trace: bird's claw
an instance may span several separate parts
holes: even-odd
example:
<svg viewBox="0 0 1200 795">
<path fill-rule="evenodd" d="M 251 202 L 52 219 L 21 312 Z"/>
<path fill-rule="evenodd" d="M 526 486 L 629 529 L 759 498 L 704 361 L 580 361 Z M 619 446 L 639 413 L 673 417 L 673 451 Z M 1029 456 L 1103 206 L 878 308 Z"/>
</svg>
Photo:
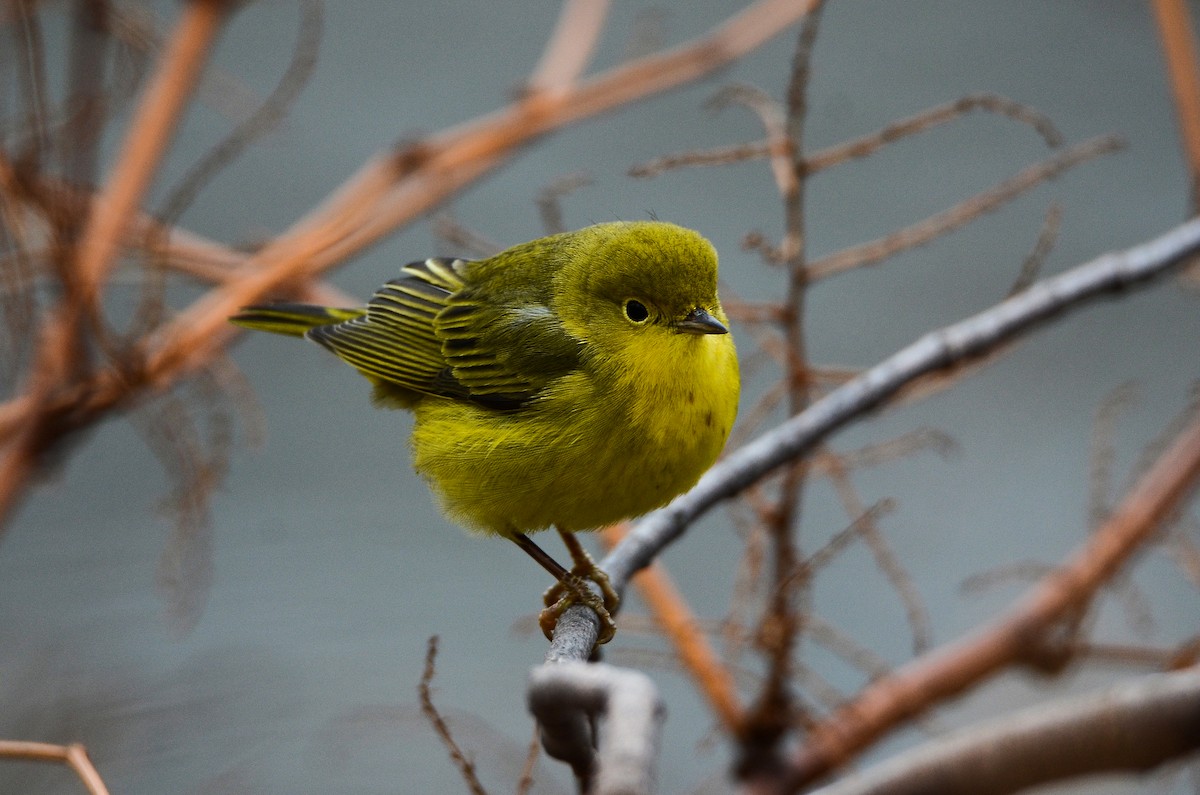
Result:
<svg viewBox="0 0 1200 795">
<path fill-rule="evenodd" d="M 539 624 L 547 640 L 553 640 L 553 631 L 559 619 L 568 607 L 574 604 L 582 604 L 592 609 L 598 617 L 600 624 L 596 641 L 597 645 L 607 643 L 615 634 L 616 626 L 611 614 L 618 609 L 620 600 L 606 573 L 588 559 L 587 564 L 577 563 L 570 573 L 567 579 L 558 581 L 547 590 L 543 597 L 546 608 L 539 614 Z M 589 587 L 588 581 L 596 584 L 600 591 L 599 595 Z"/>
</svg>

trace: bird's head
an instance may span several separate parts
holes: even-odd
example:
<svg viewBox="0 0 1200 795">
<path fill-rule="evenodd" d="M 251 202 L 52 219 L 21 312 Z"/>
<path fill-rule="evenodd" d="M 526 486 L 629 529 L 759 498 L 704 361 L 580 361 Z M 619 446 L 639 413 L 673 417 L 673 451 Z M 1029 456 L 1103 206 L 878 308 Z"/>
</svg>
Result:
<svg viewBox="0 0 1200 795">
<path fill-rule="evenodd" d="M 567 244 L 572 250 L 559 277 L 562 300 L 559 311 L 569 325 L 580 324 L 586 338 L 599 334 L 637 335 L 662 340 L 681 335 L 689 337 L 728 334 L 728 323 L 717 296 L 717 255 L 710 242 L 694 231 L 663 221 L 604 223 L 576 232 Z"/>
</svg>

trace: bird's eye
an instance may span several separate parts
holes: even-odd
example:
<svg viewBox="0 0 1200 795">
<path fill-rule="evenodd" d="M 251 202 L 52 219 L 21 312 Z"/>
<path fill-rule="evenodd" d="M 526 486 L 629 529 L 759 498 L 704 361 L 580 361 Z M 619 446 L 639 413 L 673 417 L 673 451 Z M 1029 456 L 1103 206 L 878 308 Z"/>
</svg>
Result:
<svg viewBox="0 0 1200 795">
<path fill-rule="evenodd" d="M 635 323 L 641 323 L 647 320 L 649 316 L 649 312 L 645 305 L 638 301 L 630 299 L 624 304 L 624 313 L 629 320 Z"/>
</svg>

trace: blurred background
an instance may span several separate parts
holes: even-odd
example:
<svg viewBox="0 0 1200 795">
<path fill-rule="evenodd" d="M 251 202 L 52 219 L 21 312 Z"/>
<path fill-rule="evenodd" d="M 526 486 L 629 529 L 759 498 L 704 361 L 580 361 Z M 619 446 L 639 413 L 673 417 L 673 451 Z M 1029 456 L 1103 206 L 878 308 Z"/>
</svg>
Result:
<svg viewBox="0 0 1200 795">
<path fill-rule="evenodd" d="M 418 707 L 416 692 L 430 635 L 441 636 L 434 697 L 491 792 L 512 790 L 534 730 L 525 708 L 525 678 L 547 647 L 532 621 L 548 578 L 510 543 L 471 537 L 445 521 L 408 461 L 409 416 L 372 408 L 367 383 L 317 346 L 254 335 L 233 351 L 257 403 L 235 428 L 230 471 L 212 503 L 210 567 L 192 627 L 173 614 L 156 576 L 174 531 L 164 500 L 172 485 L 135 421 L 108 420 L 76 446 L 52 482 L 32 493 L 0 542 L 0 737 L 86 744 L 113 793 L 457 792 L 464 786 Z M 810 297 L 809 354 L 819 365 L 866 368 L 921 335 L 1000 301 L 1034 246 L 1050 203 L 1062 205 L 1061 228 L 1044 268 L 1050 274 L 1158 235 L 1189 215 L 1189 186 L 1151 7 L 1126 0 L 829 2 L 815 50 L 805 144 L 820 149 L 969 93 L 995 92 L 1046 113 L 1071 144 L 1105 132 L 1125 137 L 1124 151 L 1082 165 L 936 243 L 820 284 Z M 1023 587 L 1016 581 L 971 596 L 960 589 L 967 576 L 1019 561 L 1057 562 L 1088 534 L 1090 452 L 1096 413 L 1115 389 L 1132 382 L 1134 395 L 1115 422 L 1114 503 L 1134 472 L 1141 451 L 1187 403 L 1200 370 L 1200 306 L 1196 289 L 1173 278 L 1119 299 L 1086 306 L 1027 338 L 999 362 L 935 397 L 863 420 L 832 440 L 843 451 L 927 428 L 954 439 L 946 456 L 927 452 L 854 473 L 864 499 L 897 501 L 881 524 L 929 609 L 935 644 L 950 640 L 1002 610 Z M 313 77 L 276 130 L 214 178 L 180 220 L 186 228 L 228 244 L 256 244 L 286 229 L 379 150 L 504 106 L 538 60 L 559 4 L 444 0 L 436 4 L 353 2 L 328 4 Z M 784 277 L 740 244 L 751 229 L 779 238 L 783 212 L 768 167 L 760 161 L 632 179 L 628 168 L 664 154 L 761 139 L 760 122 L 745 109 L 707 110 L 706 103 L 722 86 L 744 82 L 782 98 L 795 44 L 795 27 L 715 76 L 551 134 L 443 207 L 467 228 L 504 247 L 543 234 L 535 199 L 550 182 L 583 171 L 591 181 L 561 200 L 566 226 L 653 216 L 698 229 L 717 245 L 727 293 L 758 300 L 779 296 Z M 1030 128 L 992 114 L 976 113 L 811 179 L 806 209 L 811 257 L 875 238 L 953 204 L 1053 154 Z M 172 146 L 149 207 L 271 89 L 293 54 L 300 16 L 295 3 L 267 0 L 240 9 L 220 38 L 208 78 Z M 729 757 L 706 707 L 644 621 L 635 598 L 606 659 L 649 671 L 669 706 L 660 768 L 662 792 L 724 792 Z M 1121 597 L 1105 600 L 1096 634 L 1107 642 L 1170 647 L 1197 633 L 1198 587 L 1165 553 L 1148 551 Z M 813 608 L 891 665 L 909 659 L 912 643 L 898 599 L 861 545 L 843 555 L 817 579 Z M 742 542 L 725 513 L 716 511 L 667 552 L 665 561 L 699 616 L 718 618 L 727 611 Z M 703 34 L 732 10 L 716 0 L 660 4 L 615 2 L 592 70 L 612 66 L 633 52 Z M 934 715 L 929 726 L 941 730 L 1072 689 L 1092 689 L 1144 668 L 1090 664 L 1054 682 L 1009 674 Z M 409 260 L 464 253 L 422 221 L 390 236 L 329 277 L 345 293 L 365 298 Z M 848 523 L 831 488 L 817 479 L 805 497 L 801 541 L 811 549 Z M 61 767 L 0 761 L 0 793 L 67 792 L 78 786 Z M 1062 792 L 1192 792 L 1197 776 L 1178 769 L 1151 778 L 1091 782 Z M 863 684 L 865 675 L 813 644 L 804 660 L 844 694 Z M 44 45 L 55 70 L 65 63 L 66 21 L 46 4 Z M 570 792 L 568 770 L 542 759 L 534 792 Z M 778 375 L 763 365 L 747 372 L 746 406 Z M 874 759 L 922 738 L 917 730 L 899 733 L 874 752 Z M 167 30 L 181 4 L 146 4 Z M 112 157 L 124 128 L 120 119 L 106 130 L 103 151 Z M 16 49 L 0 44 L 0 69 L 13 73 Z M 744 657 L 745 688 L 753 693 L 754 657 Z M 743 356 L 754 352 L 751 336 L 734 327 Z M 196 293 L 180 287 L 171 297 L 177 307 Z"/>
</svg>

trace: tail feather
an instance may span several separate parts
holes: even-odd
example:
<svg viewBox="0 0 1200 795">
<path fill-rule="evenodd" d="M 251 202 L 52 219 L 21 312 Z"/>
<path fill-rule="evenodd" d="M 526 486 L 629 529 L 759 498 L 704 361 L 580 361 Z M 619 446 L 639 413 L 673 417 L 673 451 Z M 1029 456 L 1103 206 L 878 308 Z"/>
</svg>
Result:
<svg viewBox="0 0 1200 795">
<path fill-rule="evenodd" d="M 229 318 L 230 322 L 246 328 L 291 336 L 302 337 L 312 328 L 334 324 L 359 317 L 365 313 L 364 309 L 337 308 L 287 302 L 276 302 L 268 304 L 245 306 L 236 314 Z"/>
</svg>

